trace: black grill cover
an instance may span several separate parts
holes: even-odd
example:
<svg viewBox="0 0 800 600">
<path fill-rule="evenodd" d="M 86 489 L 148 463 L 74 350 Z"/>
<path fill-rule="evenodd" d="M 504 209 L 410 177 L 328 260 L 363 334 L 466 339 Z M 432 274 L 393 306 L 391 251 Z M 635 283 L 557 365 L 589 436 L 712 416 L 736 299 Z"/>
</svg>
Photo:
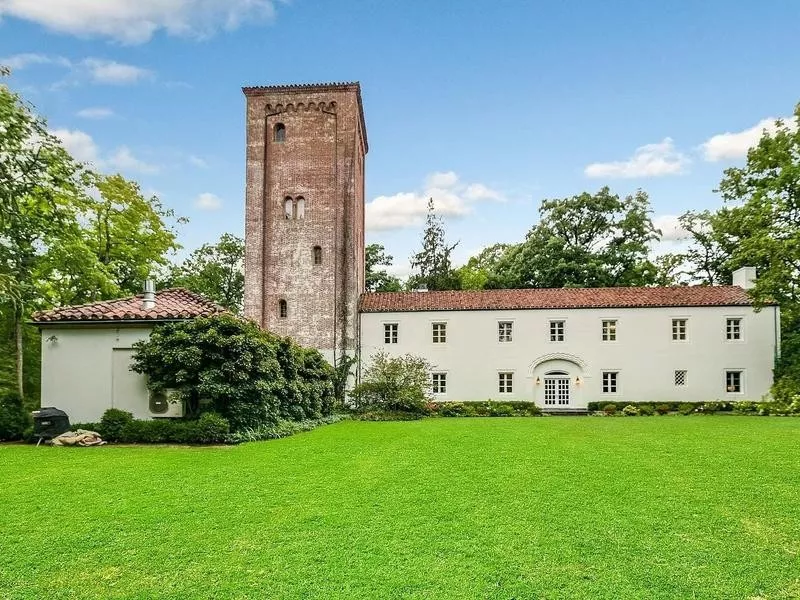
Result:
<svg viewBox="0 0 800 600">
<path fill-rule="evenodd" d="M 35 436 L 46 439 L 50 439 L 70 430 L 70 424 L 68 416 L 64 411 L 53 407 L 45 407 L 41 409 L 33 412 L 34 428 L 34 432 Z"/>
</svg>

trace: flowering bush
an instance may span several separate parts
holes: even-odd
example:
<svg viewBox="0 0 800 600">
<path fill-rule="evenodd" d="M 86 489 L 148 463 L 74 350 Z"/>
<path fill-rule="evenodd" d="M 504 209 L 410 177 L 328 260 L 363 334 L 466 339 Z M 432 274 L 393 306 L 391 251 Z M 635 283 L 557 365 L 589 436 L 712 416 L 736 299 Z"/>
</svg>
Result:
<svg viewBox="0 0 800 600">
<path fill-rule="evenodd" d="M 626 416 L 638 416 L 640 413 L 640 411 L 636 406 L 632 405 L 626 405 L 622 410 L 622 414 Z"/>
</svg>

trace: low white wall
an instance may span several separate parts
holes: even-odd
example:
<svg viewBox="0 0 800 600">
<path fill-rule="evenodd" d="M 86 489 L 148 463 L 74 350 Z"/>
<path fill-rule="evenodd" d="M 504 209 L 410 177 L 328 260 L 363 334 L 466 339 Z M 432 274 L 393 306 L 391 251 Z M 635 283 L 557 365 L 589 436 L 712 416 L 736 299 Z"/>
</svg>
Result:
<svg viewBox="0 0 800 600">
<path fill-rule="evenodd" d="M 500 399 L 534 401 L 542 407 L 544 393 L 543 374 L 557 369 L 569 373 L 571 384 L 571 407 L 585 407 L 589 401 L 696 401 L 749 399 L 758 400 L 767 394 L 772 383 L 778 312 L 776 307 L 768 307 L 757 313 L 750 307 L 720 307 L 487 311 L 448 311 L 373 313 L 361 313 L 362 357 L 367 364 L 372 354 L 380 350 L 395 355 L 409 353 L 427 358 L 440 371 L 447 372 L 447 393 L 437 399 L 458 401 Z M 744 373 L 743 393 L 726 392 L 725 373 L 726 369 L 741 369 Z M 726 341 L 726 321 L 727 317 L 742 317 L 744 339 L 738 341 Z M 619 371 L 619 388 L 617 394 L 604 394 L 601 388 L 602 371 Z M 673 342 L 671 332 L 672 318 L 688 318 L 688 340 Z M 550 342 L 549 320 L 565 320 L 567 338 L 562 342 Z M 614 318 L 617 322 L 617 341 L 605 342 L 601 340 L 601 321 Z M 514 373 L 514 389 L 512 394 L 499 394 L 498 373 L 502 371 Z M 447 322 L 447 343 L 432 344 L 431 325 L 435 322 Z M 498 342 L 498 321 L 513 321 L 513 342 Z M 384 344 L 384 323 L 398 323 L 398 344 Z M 676 386 L 673 379 L 675 370 L 687 370 L 686 386 Z"/>
<path fill-rule="evenodd" d="M 43 327 L 41 336 L 42 352 L 41 372 L 42 376 L 41 406 L 56 406 L 65 411 L 72 422 L 97 422 L 108 408 L 117 407 L 133 413 L 134 417 L 143 419 L 150 418 L 146 378 L 127 369 L 131 354 L 130 350 L 135 342 L 146 339 L 151 331 L 150 327 L 113 327 L 96 325 L 83 327 Z"/>
</svg>

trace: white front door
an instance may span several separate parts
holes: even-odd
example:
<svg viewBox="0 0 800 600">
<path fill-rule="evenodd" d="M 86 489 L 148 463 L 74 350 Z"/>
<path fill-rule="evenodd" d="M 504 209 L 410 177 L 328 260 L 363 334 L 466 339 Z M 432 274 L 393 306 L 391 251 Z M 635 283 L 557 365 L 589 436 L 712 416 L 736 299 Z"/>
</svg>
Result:
<svg viewBox="0 0 800 600">
<path fill-rule="evenodd" d="M 563 375 L 557 375 L 555 376 L 545 376 L 544 381 L 544 402 L 545 406 L 567 407 L 570 402 L 570 381 L 569 376 Z"/>
</svg>

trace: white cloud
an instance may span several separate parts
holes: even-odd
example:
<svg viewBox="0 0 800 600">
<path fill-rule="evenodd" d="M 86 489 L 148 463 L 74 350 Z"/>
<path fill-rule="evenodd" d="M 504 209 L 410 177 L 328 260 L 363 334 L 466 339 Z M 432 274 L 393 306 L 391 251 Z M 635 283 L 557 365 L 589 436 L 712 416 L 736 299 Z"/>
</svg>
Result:
<svg viewBox="0 0 800 600">
<path fill-rule="evenodd" d="M 127 146 L 119 146 L 109 158 L 101 158 L 99 147 L 89 134 L 80 130 L 55 129 L 50 132 L 60 139 L 68 152 L 79 162 L 88 163 L 92 166 L 99 169 L 111 169 L 126 172 L 133 172 L 147 174 L 153 174 L 159 171 L 159 166 L 149 164 L 135 157 Z"/>
<path fill-rule="evenodd" d="M 136 172 L 146 174 L 153 174 L 159 172 L 159 167 L 145 162 L 135 157 L 127 146 L 121 146 L 105 161 L 108 166 L 121 171 Z"/>
<path fill-rule="evenodd" d="M 222 205 L 221 199 L 213 193 L 206 192 L 199 194 L 195 201 L 195 207 L 201 210 L 212 211 L 220 209 Z"/>
<path fill-rule="evenodd" d="M 750 128 L 737 132 L 728 132 L 712 136 L 701 147 L 706 161 L 716 162 L 725 159 L 736 159 L 745 157 L 749 149 L 758 144 L 765 130 L 770 134 L 774 134 L 776 130 L 775 118 L 770 117 L 762 120 Z M 791 128 L 795 128 L 796 124 L 790 116 L 782 120 Z"/>
<path fill-rule="evenodd" d="M 194 155 L 190 155 L 188 159 L 189 163 L 194 166 L 200 168 L 204 169 L 209 167 L 207 161 L 200 157 Z"/>
<path fill-rule="evenodd" d="M 70 62 L 65 58 L 58 56 L 52 56 L 34 53 L 23 53 L 1 58 L 0 59 L 0 64 L 4 65 L 14 70 L 21 70 L 33 65 L 56 65 L 64 67 L 70 66 Z"/>
<path fill-rule="evenodd" d="M 132 84 L 144 79 L 151 78 L 153 74 L 149 70 L 139 67 L 110 60 L 92 58 L 88 58 L 81 61 L 81 65 L 87 72 L 92 81 L 98 83 L 118 85 Z"/>
<path fill-rule="evenodd" d="M 171 35 L 195 37 L 208 37 L 221 29 L 232 30 L 244 23 L 271 21 L 275 15 L 275 0 L 0 0 L 0 17 L 9 16 L 34 22 L 54 31 L 85 37 L 98 36 L 111 38 L 124 43 L 137 44 L 149 41 L 157 31 L 162 30 Z"/>
<path fill-rule="evenodd" d="M 366 205 L 366 228 L 371 231 L 397 229 L 418 226 L 424 222 L 429 198 L 433 198 L 436 213 L 440 215 L 459 218 L 472 213 L 474 202 L 486 200 L 504 201 L 500 193 L 483 184 L 477 183 L 465 185 L 460 182 L 456 173 L 449 171 L 432 173 L 425 180 L 425 185 L 421 191 L 409 192 L 402 192 L 389 196 L 379 196 Z"/>
<path fill-rule="evenodd" d="M 689 234 L 681 225 L 678 216 L 672 215 L 662 215 L 654 218 L 653 222 L 656 228 L 662 230 L 662 236 L 661 241 L 670 241 L 668 242 L 680 241 L 686 238 Z"/>
<path fill-rule="evenodd" d="M 83 118 L 97 120 L 105 119 L 114 116 L 114 112 L 112 109 L 104 107 L 91 107 L 80 110 L 76 114 L 77 116 Z"/>
<path fill-rule="evenodd" d="M 594 178 L 630 178 L 653 177 L 681 174 L 690 161 L 686 156 L 675 149 L 671 138 L 666 138 L 660 142 L 642 146 L 636 149 L 632 157 L 627 160 L 604 163 L 593 163 L 587 166 L 584 171 L 586 176 Z"/>
<path fill-rule="evenodd" d="M 80 130 L 56 129 L 50 132 L 61 140 L 65 148 L 72 156 L 76 161 L 97 164 L 99 152 L 98 148 L 92 137 L 88 134 Z"/>
<path fill-rule="evenodd" d="M 75 62 L 63 56 L 27 53 L 29 54 L 19 54 L 0 59 L 0 64 L 8 66 L 13 70 L 20 70 L 36 65 L 55 65 L 67 69 L 70 73 L 70 78 L 55 85 L 62 88 L 64 85 L 75 84 L 81 80 L 88 80 L 94 83 L 118 85 L 133 84 L 145 79 L 151 79 L 154 75 L 152 71 L 144 68 L 111 60 L 91 57 Z M 3 0 L 0 0 L 1 8 Z"/>
</svg>

